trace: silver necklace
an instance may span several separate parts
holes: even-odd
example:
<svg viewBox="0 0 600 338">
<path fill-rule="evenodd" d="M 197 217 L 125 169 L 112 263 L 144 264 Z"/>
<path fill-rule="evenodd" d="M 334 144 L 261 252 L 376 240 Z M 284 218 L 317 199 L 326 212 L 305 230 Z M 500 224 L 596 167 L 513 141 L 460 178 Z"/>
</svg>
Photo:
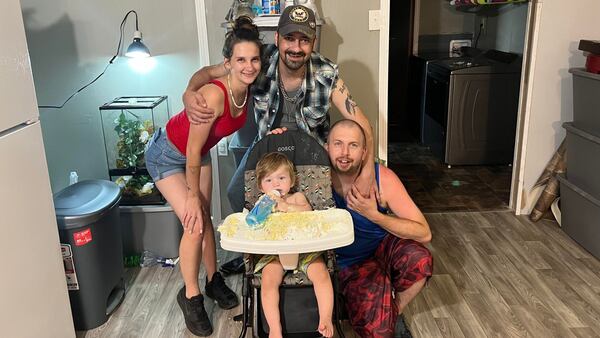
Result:
<svg viewBox="0 0 600 338">
<path fill-rule="evenodd" d="M 246 87 L 245 95 L 244 96 L 244 100 L 242 104 L 240 105 L 238 105 L 236 101 L 231 88 L 230 77 L 230 73 L 228 73 L 227 80 L 229 92 L 232 102 L 235 107 L 239 109 L 243 108 L 246 104 L 248 95 L 248 88 Z"/>
<path fill-rule="evenodd" d="M 293 104 L 295 104 L 298 99 L 299 99 L 302 91 L 301 92 L 300 88 L 297 90 L 295 95 L 293 98 L 289 96 L 283 84 L 281 77 L 279 77 L 279 86 L 281 91 L 284 98 L 284 99 Z"/>
</svg>

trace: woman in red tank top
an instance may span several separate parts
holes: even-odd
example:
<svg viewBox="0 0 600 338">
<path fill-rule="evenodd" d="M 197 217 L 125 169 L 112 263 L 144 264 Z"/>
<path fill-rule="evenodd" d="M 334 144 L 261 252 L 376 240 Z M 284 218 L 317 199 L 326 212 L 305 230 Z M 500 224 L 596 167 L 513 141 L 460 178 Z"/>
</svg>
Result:
<svg viewBox="0 0 600 338">
<path fill-rule="evenodd" d="M 209 149 L 221 139 L 240 129 L 246 121 L 246 109 L 248 97 L 248 87 L 257 77 L 261 69 L 260 50 L 261 44 L 257 27 L 246 17 L 237 19 L 232 30 L 227 34 L 223 50 L 224 59 L 223 66 L 229 70 L 227 75 L 202 87 L 199 91 L 205 98 L 208 106 L 214 110 L 216 116 L 209 123 L 199 124 L 190 124 L 184 111 L 170 119 L 165 128 L 156 132 L 146 151 L 147 169 L 155 181 L 157 187 L 172 207 L 184 226 L 184 232 L 180 244 L 180 266 L 185 286 L 178 292 L 177 301 L 182 309 L 187 327 L 193 333 L 200 336 L 211 335 L 212 327 L 203 305 L 203 297 L 200 291 L 198 280 L 200 261 L 204 263 L 207 272 L 206 295 L 216 300 L 220 307 L 227 309 L 237 306 L 239 302 L 237 296 L 226 285 L 222 277 L 216 270 L 216 254 L 214 232 L 210 215 L 212 180 Z"/>
</svg>

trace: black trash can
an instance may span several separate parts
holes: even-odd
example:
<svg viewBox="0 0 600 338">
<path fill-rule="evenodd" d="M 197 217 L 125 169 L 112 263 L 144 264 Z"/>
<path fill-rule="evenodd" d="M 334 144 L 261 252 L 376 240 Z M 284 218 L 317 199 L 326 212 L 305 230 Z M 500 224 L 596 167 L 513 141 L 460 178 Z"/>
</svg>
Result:
<svg viewBox="0 0 600 338">
<path fill-rule="evenodd" d="M 106 322 L 110 313 L 121 303 L 125 293 L 123 277 L 124 273 L 122 239 L 119 218 L 120 189 L 115 183 L 103 180 L 88 180 L 71 185 L 54 195 L 54 202 L 70 301 L 75 326 L 76 330 L 88 330 L 99 326 Z"/>
</svg>

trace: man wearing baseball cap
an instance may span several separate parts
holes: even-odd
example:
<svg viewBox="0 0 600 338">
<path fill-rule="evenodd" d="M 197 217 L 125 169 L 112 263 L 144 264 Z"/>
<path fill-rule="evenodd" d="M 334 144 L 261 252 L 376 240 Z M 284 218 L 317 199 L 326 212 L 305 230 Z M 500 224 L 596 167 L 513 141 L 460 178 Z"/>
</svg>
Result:
<svg viewBox="0 0 600 338">
<path fill-rule="evenodd" d="M 316 31 L 316 21 L 314 13 L 311 9 L 303 6 L 288 6 L 280 17 L 278 25 L 278 34 L 285 35 L 295 32 L 301 33 L 312 39 L 315 35 Z"/>
</svg>

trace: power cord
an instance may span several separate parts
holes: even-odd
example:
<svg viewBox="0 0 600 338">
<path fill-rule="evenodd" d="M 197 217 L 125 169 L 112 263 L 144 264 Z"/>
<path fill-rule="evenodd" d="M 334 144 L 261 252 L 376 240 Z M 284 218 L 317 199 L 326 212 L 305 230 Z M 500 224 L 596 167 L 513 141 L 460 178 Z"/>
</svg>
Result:
<svg viewBox="0 0 600 338">
<path fill-rule="evenodd" d="M 475 48 L 477 48 L 479 39 L 482 32 L 482 30 L 484 26 L 483 22 L 482 24 L 481 22 L 479 26 L 479 31 L 475 40 L 474 47 Z"/>
<path fill-rule="evenodd" d="M 105 73 L 108 68 L 114 61 L 118 56 L 121 48 L 124 32 L 124 26 L 127 18 L 131 13 L 135 13 L 135 28 L 137 32 L 138 28 L 138 18 L 136 10 L 129 10 L 124 17 L 120 25 L 120 35 L 118 44 L 116 52 L 108 62 L 103 71 L 90 82 L 80 88 L 68 97 L 60 106 L 52 105 L 38 105 L 38 108 L 60 109 L 75 96 L 89 86 L 95 82 Z"/>
</svg>

